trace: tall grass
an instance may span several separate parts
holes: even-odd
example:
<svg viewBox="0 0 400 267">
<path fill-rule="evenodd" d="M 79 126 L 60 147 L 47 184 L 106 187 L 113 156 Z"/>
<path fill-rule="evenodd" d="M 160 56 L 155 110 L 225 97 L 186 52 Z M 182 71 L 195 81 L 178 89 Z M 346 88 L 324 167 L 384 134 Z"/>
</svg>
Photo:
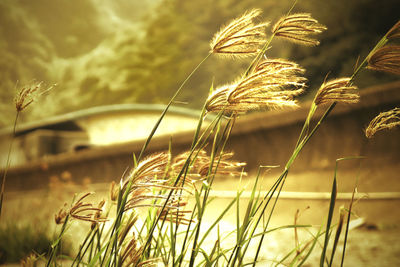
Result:
<svg viewBox="0 0 400 267">
<path fill-rule="evenodd" d="M 210 196 L 215 178 L 220 175 L 245 176 L 244 163 L 233 161 L 231 153 L 225 150 L 237 117 L 245 115 L 248 111 L 273 108 L 295 108 L 298 104 L 295 98 L 304 92 L 307 80 L 302 76 L 305 70 L 297 64 L 286 59 L 272 59 L 266 52 L 275 38 L 282 38 L 301 45 L 314 46 L 320 44 L 316 36 L 327 28 L 307 14 L 292 14 L 291 8 L 288 13 L 275 23 L 268 39 L 266 32 L 269 22 L 258 22 L 261 10 L 252 10 L 230 22 L 215 35 L 210 45 L 212 49 L 181 85 L 173 96 L 150 133 L 133 165 L 124 175 L 118 185 L 113 184 L 108 202 L 95 205 L 88 201 L 89 194 L 83 194 L 67 208 L 62 209 L 56 216 L 56 223 L 61 226 L 58 238 L 52 244 L 46 266 L 58 266 L 60 244 L 73 221 L 85 221 L 92 226 L 81 242 L 76 256 L 70 259 L 72 266 L 154 266 L 158 264 L 168 266 L 255 266 L 259 263 L 263 245 L 269 233 L 282 229 L 308 229 L 312 239 L 301 244 L 296 240 L 296 247 L 287 255 L 276 261 L 276 266 L 284 263 L 290 266 L 302 266 L 323 238 L 320 266 L 331 266 L 344 224 L 347 238 L 352 202 L 349 209 L 347 224 L 343 210 L 337 225 L 332 222 L 336 198 L 337 187 L 336 172 L 334 177 L 329 211 L 326 224 L 320 226 L 316 233 L 312 233 L 310 225 L 290 224 L 275 228 L 270 228 L 270 222 L 293 163 L 309 141 L 313 137 L 337 104 L 359 102 L 358 90 L 354 83 L 359 72 L 371 65 L 373 59 L 375 69 L 386 70 L 390 67 L 393 73 L 393 58 L 389 57 L 390 63 L 384 64 L 387 58 L 382 50 L 388 42 L 399 37 L 399 22 L 386 34 L 349 76 L 324 82 L 317 92 L 292 153 L 281 173 L 265 195 L 260 194 L 259 182 L 264 165 L 259 167 L 244 217 L 239 216 L 242 190 L 238 190 L 236 197 L 215 216 L 208 229 L 204 229 L 205 212 L 212 203 Z M 231 84 L 215 88 L 211 86 L 209 96 L 205 102 L 190 148 L 184 153 L 173 157 L 173 143 L 168 151 L 145 156 L 147 148 L 170 107 L 193 73 L 212 55 L 234 57 L 254 57 L 246 71 Z M 220 232 L 220 221 L 236 206 L 236 229 L 230 233 Z M 325 108 L 325 113 L 312 125 L 316 110 Z M 336 229 L 331 256 L 327 255 L 333 229 Z M 224 245 L 224 238 L 235 236 L 234 244 Z M 213 120 L 206 125 L 204 118 L 214 112 Z M 194 204 L 189 207 L 188 198 L 194 199 Z M 344 260 L 344 249 L 341 264 Z M 209 153 L 205 153 L 207 145 Z"/>
</svg>

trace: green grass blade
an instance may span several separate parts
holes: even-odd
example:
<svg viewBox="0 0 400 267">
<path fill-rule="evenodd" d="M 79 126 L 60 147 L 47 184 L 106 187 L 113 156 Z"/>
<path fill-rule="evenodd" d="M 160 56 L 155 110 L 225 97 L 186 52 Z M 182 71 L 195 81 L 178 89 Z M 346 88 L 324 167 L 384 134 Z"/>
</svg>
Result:
<svg viewBox="0 0 400 267">
<path fill-rule="evenodd" d="M 323 225 L 322 224 L 318 231 L 315 237 L 314 236 L 314 241 L 313 241 L 311 246 L 309 250 L 305 256 L 298 265 L 298 267 L 302 266 L 306 261 L 311 254 L 314 249 L 316 244 L 317 244 L 319 237 L 323 234 L 325 233 L 321 232 L 323 227 Z"/>
<path fill-rule="evenodd" d="M 204 234 L 202 238 L 199 242 L 198 245 L 201 246 L 205 240 L 206 238 L 215 226 L 223 219 L 225 215 L 233 205 L 236 201 L 236 197 L 235 199 L 233 199 L 223 211 L 220 215 L 209 228 Z M 243 191 L 241 193 L 240 191 L 239 198 L 240 196 Z"/>
<path fill-rule="evenodd" d="M 339 222 L 336 229 L 336 232 L 333 245 L 332 251 L 330 259 L 329 266 L 332 266 L 335 253 L 338 243 L 340 235 L 342 230 L 344 219 L 345 214 L 344 213 L 344 209 L 342 206 L 340 209 L 340 213 Z"/>
<path fill-rule="evenodd" d="M 327 249 L 329 243 L 330 229 L 332 221 L 335 204 L 336 200 L 337 192 L 337 182 L 336 177 L 337 169 L 337 165 L 336 165 L 334 178 L 333 182 L 329 209 L 327 223 L 325 235 L 324 245 L 323 246 L 320 261 L 320 266 L 323 267 L 325 259 L 325 257 Z"/>
<path fill-rule="evenodd" d="M 107 244 L 105 244 L 100 251 L 96 253 L 92 259 L 88 264 L 87 266 L 90 267 L 99 266 L 98 261 L 100 259 L 101 255 L 107 248 Z M 110 241 L 106 242 L 109 243 L 109 242 Z M 100 266 L 102 266 L 101 264 Z"/>
</svg>

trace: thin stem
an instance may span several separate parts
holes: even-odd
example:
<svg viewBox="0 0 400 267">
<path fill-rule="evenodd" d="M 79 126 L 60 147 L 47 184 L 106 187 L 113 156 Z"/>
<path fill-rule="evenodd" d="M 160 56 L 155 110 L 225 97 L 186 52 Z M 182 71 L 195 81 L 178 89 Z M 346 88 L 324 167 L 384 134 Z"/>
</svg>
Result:
<svg viewBox="0 0 400 267">
<path fill-rule="evenodd" d="M 216 134 L 213 144 L 212 154 L 210 162 L 210 166 L 208 172 L 207 177 L 211 177 L 207 180 L 208 184 L 207 189 L 205 189 L 203 200 L 201 207 L 199 207 L 199 220 L 196 227 L 197 227 L 195 237 L 193 243 L 192 253 L 190 261 L 189 266 L 193 266 L 198 250 L 198 245 L 197 241 L 199 237 L 202 220 L 210 190 L 219 165 L 221 159 L 223 154 L 224 149 L 231 133 L 235 121 L 234 117 L 229 120 L 224 129 L 221 136 L 220 140 L 217 140 L 218 134 Z M 216 153 L 221 143 L 223 143 L 219 153 L 219 158 L 215 166 L 213 175 L 211 175 L 213 170 L 213 165 Z"/>
<path fill-rule="evenodd" d="M 258 64 L 261 59 L 265 54 L 265 53 L 268 49 L 270 44 L 275 36 L 275 33 L 272 33 L 270 37 L 265 44 L 261 50 L 253 60 L 249 66 L 245 73 L 245 76 L 248 76 L 254 68 Z M 291 7 L 288 11 L 286 15 L 287 16 L 289 15 L 297 3 L 297 0 L 295 0 Z"/>
<path fill-rule="evenodd" d="M 302 149 L 308 142 L 318 129 L 322 123 L 332 111 L 338 102 L 334 102 L 330 105 L 309 134 L 305 133 L 308 129 L 309 125 L 311 119 L 314 114 L 317 107 L 313 101 L 312 105 L 309 112 L 298 140 L 296 144 L 295 149 L 292 155 L 286 164 L 284 172 L 281 175 L 279 181 L 284 175 L 285 179 L 292 164 Z M 385 35 L 371 51 L 365 58 L 361 64 L 357 68 L 352 75 L 349 84 L 351 84 L 355 78 L 367 63 L 369 57 L 378 49 L 388 42 Z M 267 205 L 268 205 L 269 201 L 265 204 L 260 216 L 261 217 L 264 212 Z M 256 224 L 258 226 L 259 219 Z M 272 211 L 270 215 L 271 217 Z M 261 247 L 261 241 L 260 244 Z"/>
<path fill-rule="evenodd" d="M 191 150 L 184 165 L 181 170 L 176 179 L 173 186 L 175 187 L 179 183 L 182 176 L 186 171 L 190 163 L 190 160 L 193 154 L 207 130 L 199 137 L 199 135 L 196 131 L 194 138 L 198 138 Z M 170 190 L 170 191 L 165 201 L 163 206 L 160 211 L 159 215 L 152 224 L 151 228 L 148 235 L 147 239 L 143 247 L 144 252 L 147 249 L 150 244 L 152 236 L 158 222 L 159 222 L 161 214 L 165 209 L 167 205 L 169 200 L 173 194 L 174 190 Z M 218 123 L 222 117 L 222 113 L 220 113 L 216 118 L 214 128 Z M 200 128 L 198 128 L 198 131 L 200 131 Z M 211 125 L 210 123 L 209 128 Z"/>
<path fill-rule="evenodd" d="M 3 174 L 2 181 L 0 199 L 0 220 L 1 218 L 1 214 L 3 202 L 4 195 L 5 189 L 6 178 L 8 170 L 10 166 L 12 146 L 15 138 L 16 132 L 16 128 L 17 122 L 20 112 L 18 109 L 15 118 L 13 127 L 13 131 L 12 138 L 10 143 L 8 152 L 7 156 L 6 167 Z"/>
<path fill-rule="evenodd" d="M 197 70 L 206 60 L 210 57 L 211 53 L 209 53 L 193 70 L 186 78 L 182 83 L 170 100 L 160 117 L 154 126 L 145 143 L 143 146 L 138 158 L 137 159 L 138 163 L 140 161 L 147 147 L 155 133 L 159 126 L 162 120 L 172 104 L 186 83 Z"/>
<path fill-rule="evenodd" d="M 54 262 L 56 266 L 56 261 L 57 257 L 56 257 L 58 250 L 59 247 L 62 240 L 62 238 L 66 230 L 66 227 L 69 219 L 69 215 L 67 215 L 63 224 L 59 235 L 55 242 L 53 243 L 51 247 L 51 251 L 50 255 L 46 264 L 46 267 L 50 267 L 54 259 Z"/>
<path fill-rule="evenodd" d="M 339 266 L 343 267 L 346 248 L 348 236 L 350 221 L 352 212 L 353 202 L 354 204 L 355 194 L 357 190 L 358 178 L 357 176 L 355 183 L 352 194 L 352 197 L 349 206 L 346 225 L 345 234 L 343 242 L 343 248 L 341 260 L 341 265 Z"/>
<path fill-rule="evenodd" d="M 71 267 L 73 267 L 75 263 L 76 263 L 78 267 L 83 258 L 93 241 L 96 233 L 92 234 L 94 230 L 95 229 L 91 229 L 85 238 L 82 244 L 81 244 L 78 252 L 77 255 L 71 265 Z M 89 244 L 85 247 L 86 243 L 89 241 L 90 238 L 90 240 Z M 82 250 L 84 249 L 85 248 L 85 249 L 82 254 Z M 97 228 L 96 231 L 98 230 Z"/>
<path fill-rule="evenodd" d="M 268 49 L 275 35 L 276 34 L 272 34 L 268 40 L 267 40 L 265 44 L 261 50 L 253 60 L 247 69 L 245 73 L 245 76 L 247 76 L 251 73 L 255 66 L 257 66 L 257 65 Z"/>
<path fill-rule="evenodd" d="M 267 232 L 267 229 L 269 225 L 271 219 L 281 192 L 285 183 L 288 172 L 283 178 L 282 182 L 280 186 L 276 197 L 266 223 L 264 227 L 263 232 Z M 254 260 L 253 266 L 255 266 L 260 251 L 265 235 L 262 235 L 257 250 Z"/>
</svg>

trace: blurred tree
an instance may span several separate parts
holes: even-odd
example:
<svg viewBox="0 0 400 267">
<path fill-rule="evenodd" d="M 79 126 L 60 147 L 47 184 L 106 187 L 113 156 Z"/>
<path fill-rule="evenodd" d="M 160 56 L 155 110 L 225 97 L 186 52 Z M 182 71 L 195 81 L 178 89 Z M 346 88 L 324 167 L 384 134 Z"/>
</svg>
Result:
<svg viewBox="0 0 400 267">
<path fill-rule="evenodd" d="M 129 73 L 127 83 L 139 83 L 137 101 L 147 102 L 152 101 L 166 102 L 193 67 L 206 55 L 209 48 L 208 44 L 214 34 L 224 24 L 251 8 L 260 8 L 264 10 L 263 19 L 275 22 L 291 7 L 292 1 L 247 1 L 226 0 L 212 1 L 189 1 L 165 0 L 156 11 L 155 15 L 148 25 L 146 37 L 143 41 L 136 63 Z M 391 7 L 396 6 L 397 0 L 384 0 L 378 4 L 373 0 L 347 1 L 343 0 L 333 1 L 313 1 L 299 1 L 293 12 L 309 12 L 322 23 L 328 25 L 328 30 L 320 36 L 321 45 L 317 47 L 303 47 L 276 39 L 267 54 L 271 57 L 278 57 L 282 56 L 296 61 L 306 68 L 309 81 L 310 92 L 318 88 L 328 73 L 330 78 L 350 75 L 356 63 L 358 56 L 364 57 L 381 37 L 398 19 L 397 10 Z M 234 80 L 248 64 L 248 60 L 236 60 L 213 57 L 206 66 L 200 69 L 182 93 L 181 100 L 189 102 L 191 107 L 200 107 L 206 96 L 209 87 L 213 78 L 217 86 Z M 359 86 L 366 86 L 395 79 L 395 77 L 373 72 L 364 72 L 362 79 L 358 82 Z"/>
<path fill-rule="evenodd" d="M 166 103 L 180 84 L 209 51 L 209 42 L 220 27 L 252 8 L 260 8 L 264 11 L 260 19 L 275 22 L 289 9 L 294 1 L 222 0 L 198 0 L 194 1 L 160 0 L 131 1 L 127 0 L 102 1 L 86 0 L 79 1 L 63 0 L 2 0 L 0 4 L 0 49 L 1 89 L 0 96 L 5 115 L 13 111 L 10 107 L 16 81 L 28 81 L 34 78 L 59 85 L 44 101 L 42 105 L 32 105 L 29 115 L 31 119 L 98 105 L 118 103 L 149 102 Z M 351 74 L 358 56 L 364 57 L 377 41 L 398 19 L 397 0 L 383 0 L 378 3 L 374 0 L 348 1 L 344 0 L 328 1 L 309 0 L 297 2 L 294 12 L 307 12 L 329 28 L 320 36 L 321 44 L 317 47 L 303 47 L 278 39 L 274 40 L 268 53 L 269 57 L 284 57 L 295 61 L 307 69 L 306 75 L 309 79 L 309 92 L 318 88 L 328 73 L 330 78 Z M 216 86 L 231 82 L 241 74 L 251 59 L 235 59 L 212 56 L 191 79 L 179 97 L 179 101 L 188 102 L 188 107 L 199 108 L 207 96 L 212 80 Z M 361 87 L 387 81 L 395 78 L 380 73 L 365 71 L 357 84 Z M 10 123 L 8 115 L 0 117 L 0 123 Z"/>
</svg>

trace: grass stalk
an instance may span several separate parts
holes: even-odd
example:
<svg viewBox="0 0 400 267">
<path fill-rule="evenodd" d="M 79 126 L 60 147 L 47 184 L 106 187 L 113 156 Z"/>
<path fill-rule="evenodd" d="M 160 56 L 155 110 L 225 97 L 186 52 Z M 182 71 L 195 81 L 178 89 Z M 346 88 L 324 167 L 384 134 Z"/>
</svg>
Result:
<svg viewBox="0 0 400 267">
<path fill-rule="evenodd" d="M 93 242 L 95 235 L 94 229 L 91 229 L 86 236 L 82 244 L 80 246 L 77 255 L 71 265 L 71 267 L 73 267 L 76 262 L 76 264 L 78 267 L 79 265 L 87 251 L 91 243 Z M 88 242 L 89 241 L 89 244 L 86 246 L 87 241 Z M 82 250 L 85 248 L 85 250 L 84 250 L 82 254 Z M 90 239 L 90 242 L 89 240 Z"/>
<path fill-rule="evenodd" d="M 218 116 L 214 119 L 214 123 L 210 123 L 209 127 L 204 131 L 202 135 L 199 135 L 198 131 L 200 131 L 201 127 L 197 127 L 197 129 L 194 138 L 199 140 L 197 140 L 193 141 L 193 144 L 189 154 L 187 159 L 183 167 L 177 177 L 174 184 L 174 187 L 178 184 L 183 174 L 186 173 L 188 167 L 190 163 L 190 159 L 198 145 L 202 143 L 199 141 L 203 141 L 203 145 L 205 145 L 205 139 L 202 140 L 206 133 L 208 128 L 209 130 L 212 124 L 215 126 L 211 127 L 214 129 L 218 124 L 222 117 L 222 112 L 220 112 Z M 151 237 L 158 222 L 160 218 L 158 215 L 156 219 L 153 223 L 150 230 L 146 241 L 144 246 L 144 250 L 146 250 L 149 246 L 150 245 Z M 168 195 L 160 212 L 160 216 L 162 212 L 164 210 L 165 210 L 167 204 L 174 190 L 170 190 L 170 191 Z M 212 130 L 207 133 L 211 134 Z M 199 123 L 200 125 L 201 121 L 200 119 Z"/>
<path fill-rule="evenodd" d="M 57 259 L 57 255 L 61 242 L 62 238 L 65 233 L 67 229 L 67 225 L 69 220 L 69 216 L 68 214 L 65 218 L 64 222 L 62 225 L 59 235 L 56 240 L 52 243 L 48 260 L 47 259 L 46 267 L 48 267 L 52 266 L 52 263 L 55 266 L 57 266 L 57 262 L 56 264 Z"/>
<path fill-rule="evenodd" d="M 172 97 L 160 116 L 146 140 L 138 157 L 137 161 L 139 162 L 142 158 L 146 149 L 155 133 L 170 107 L 173 103 L 180 92 L 184 86 L 191 77 L 204 62 L 210 57 L 211 53 L 209 53 L 192 71 L 185 79 Z"/>
<path fill-rule="evenodd" d="M 320 266 L 323 267 L 326 253 L 329 242 L 330 234 L 330 229 L 332 221 L 334 209 L 336 201 L 337 191 L 337 186 L 336 171 L 335 172 L 332 188 L 330 203 L 326 228 L 325 235 L 324 244 L 322 250 L 320 261 Z M 337 164 L 336 166 L 336 170 L 337 170 Z"/>
<path fill-rule="evenodd" d="M 204 214 L 208 197 L 211 187 L 214 178 L 225 147 L 228 140 L 233 127 L 235 120 L 233 116 L 228 122 L 224 128 L 224 129 L 218 141 L 218 131 L 215 133 L 214 139 L 209 169 L 206 177 L 210 177 L 212 171 L 214 167 L 214 173 L 209 180 L 207 178 L 207 187 L 203 184 L 202 189 L 206 189 L 205 190 L 202 203 L 198 205 L 198 222 L 196 226 L 196 233 L 193 242 L 192 254 L 190 259 L 189 266 L 194 266 L 194 261 L 198 252 L 198 246 L 197 241 L 199 237 L 200 233 L 202 219 Z M 222 143 L 219 154 L 219 158 L 215 166 L 213 166 L 217 151 L 221 143 Z"/>
<path fill-rule="evenodd" d="M 238 190 L 236 196 L 221 213 L 206 232 L 201 237 L 201 227 L 204 222 L 206 209 L 210 202 L 209 196 L 228 140 L 234 126 L 237 114 L 234 113 L 223 126 L 224 109 L 219 113 L 203 132 L 203 121 L 207 113 L 205 104 L 202 109 L 187 158 L 178 174 L 170 184 L 162 189 L 158 190 L 159 198 L 155 199 L 152 206 L 147 211 L 147 217 L 139 232 L 139 241 L 142 245 L 141 255 L 131 264 L 135 266 L 141 265 L 141 261 L 146 261 L 156 257 L 161 257 L 166 266 L 172 261 L 173 266 L 181 266 L 186 255 L 190 253 L 189 266 L 193 266 L 200 261 L 206 266 L 216 266 L 219 260 L 225 260 L 227 266 L 233 267 L 238 266 L 257 265 L 263 242 L 267 234 L 278 229 L 294 228 L 296 235 L 296 248 L 280 261 L 281 264 L 294 253 L 297 253 L 289 266 L 302 265 L 309 256 L 322 235 L 325 236 L 319 265 L 323 267 L 325 261 L 331 267 L 344 220 L 340 221 L 337 227 L 332 253 L 329 261 L 326 256 L 331 233 L 333 228 L 332 221 L 336 201 L 337 189 L 337 169 L 340 159 L 336 160 L 336 165 L 332 188 L 326 228 L 324 233 L 322 224 L 315 236 L 300 249 L 300 245 L 297 239 L 297 228 L 302 227 L 295 221 L 294 225 L 268 229 L 270 222 L 291 167 L 302 150 L 336 106 L 337 102 L 332 103 L 312 127 L 313 118 L 318 107 L 314 99 L 304 123 L 291 156 L 286 163 L 283 170 L 278 178 L 263 197 L 257 189 L 261 168 L 259 168 L 246 211 L 242 221 L 240 217 L 240 198 L 243 190 Z M 104 225 L 100 229 L 98 225 L 87 234 L 72 264 L 80 265 L 89 250 L 88 266 L 105 266 L 120 267 L 123 263 L 121 252 L 125 243 L 118 238 L 126 220 L 126 205 L 136 177 L 129 177 L 129 181 L 125 185 L 120 187 L 116 209 L 115 219 L 110 229 L 106 234 L 106 240 L 102 240 Z M 173 214 L 162 216 L 163 212 L 172 206 L 169 202 L 174 194 L 183 195 L 183 187 L 186 181 L 189 169 L 196 159 L 200 152 L 212 138 L 212 143 L 210 161 L 205 179 L 199 190 L 195 190 L 195 204 L 186 230 L 182 232 L 185 238 L 180 249 L 177 242 L 180 228 L 178 215 L 173 221 Z M 219 230 L 219 223 L 235 203 L 236 205 L 236 243 L 232 249 L 221 250 L 221 238 Z M 144 143 L 139 155 L 135 160 L 134 169 L 140 163 L 152 139 L 170 107 L 191 77 L 210 56 L 211 51 L 192 71 L 178 88 L 161 114 Z M 50 255 L 45 267 L 57 265 L 57 253 L 69 219 L 68 214 L 63 224 L 57 240 L 53 242 Z M 246 70 L 244 76 L 249 76 L 261 61 L 276 34 L 272 33 Z M 385 45 L 388 41 L 386 34 L 355 69 L 348 84 L 352 84 L 358 73 L 364 69 L 369 59 L 377 50 Z M 0 217 L 3 201 L 4 189 L 19 112 L 18 111 L 14 122 L 13 137 L 9 148 L 6 167 L 2 180 L 0 204 Z M 218 225 L 218 235 L 210 254 L 202 247 L 209 234 Z M 251 242 L 260 237 L 254 258 L 251 262 L 244 262 Z M 344 245 L 341 265 L 343 265 L 351 211 L 355 193 L 354 189 L 347 219 Z M 296 0 L 286 15 L 292 11 L 298 0 Z M 262 221 L 262 229 L 258 232 L 260 225 Z M 203 260 L 197 260 L 202 254 Z M 210 91 L 214 91 L 212 85 Z"/>
<path fill-rule="evenodd" d="M 21 111 L 17 110 L 16 115 L 14 120 L 12 136 L 7 155 L 6 166 L 3 173 L 1 188 L 0 199 L 0 218 L 1 220 L 1 216 L 3 203 L 5 188 L 6 179 L 9 167 L 10 167 L 11 155 L 12 148 L 16 133 L 16 129 L 17 123 L 19 116 L 20 112 Z"/>
<path fill-rule="evenodd" d="M 347 217 L 346 225 L 345 227 L 345 231 L 342 255 L 341 258 L 341 264 L 340 266 L 342 267 L 344 263 L 345 254 L 346 250 L 348 236 L 350 223 L 352 211 L 353 203 L 354 203 L 356 190 L 357 190 L 358 178 L 357 178 L 353 189 L 352 196 L 349 206 Z"/>
</svg>

